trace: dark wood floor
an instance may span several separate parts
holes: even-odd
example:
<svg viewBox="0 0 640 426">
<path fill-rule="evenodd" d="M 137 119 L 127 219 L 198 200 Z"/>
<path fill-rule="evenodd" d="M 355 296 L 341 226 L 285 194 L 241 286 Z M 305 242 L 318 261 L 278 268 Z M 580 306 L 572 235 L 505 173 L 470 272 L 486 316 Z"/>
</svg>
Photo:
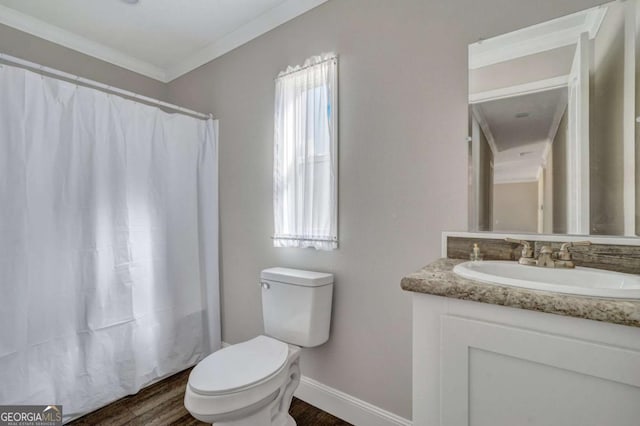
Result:
<svg viewBox="0 0 640 426">
<path fill-rule="evenodd" d="M 182 425 L 206 425 L 191 416 L 184 407 L 183 403 L 184 393 L 190 370 L 186 370 L 142 390 L 134 395 L 123 398 L 103 408 L 88 414 L 70 423 L 72 425 L 102 425 L 106 426 L 131 425 Z M 289 411 L 299 426 L 349 426 L 350 424 L 302 401 L 295 398 Z"/>
</svg>

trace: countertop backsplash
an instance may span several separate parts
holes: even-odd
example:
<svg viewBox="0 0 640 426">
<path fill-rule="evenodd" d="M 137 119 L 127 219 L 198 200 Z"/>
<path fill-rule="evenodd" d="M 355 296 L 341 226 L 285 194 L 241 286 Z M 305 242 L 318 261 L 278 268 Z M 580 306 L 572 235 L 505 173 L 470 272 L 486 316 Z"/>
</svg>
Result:
<svg viewBox="0 0 640 426">
<path fill-rule="evenodd" d="M 572 247 L 573 260 L 577 266 L 587 267 L 626 273 L 640 274 L 640 245 L 607 244 L 598 242 L 588 246 L 582 246 Z M 503 238 L 496 238 L 487 233 L 486 237 L 470 236 L 459 236 L 445 235 L 444 239 L 446 243 L 446 257 L 452 259 L 463 259 L 468 260 L 474 244 L 477 243 L 485 260 L 510 260 L 517 261 L 520 257 L 522 247 L 518 244 L 506 242 Z M 535 256 L 537 256 L 541 247 L 545 245 L 550 245 L 557 252 L 563 241 L 551 241 L 527 239 L 535 249 Z"/>
</svg>

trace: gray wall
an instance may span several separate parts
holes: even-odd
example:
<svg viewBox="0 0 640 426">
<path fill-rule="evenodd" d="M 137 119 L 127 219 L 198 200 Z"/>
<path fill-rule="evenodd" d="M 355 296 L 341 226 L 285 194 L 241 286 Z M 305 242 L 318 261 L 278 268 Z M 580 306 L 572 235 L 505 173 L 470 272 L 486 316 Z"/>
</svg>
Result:
<svg viewBox="0 0 640 426">
<path fill-rule="evenodd" d="M 593 43 L 593 66 L 590 83 L 590 206 L 591 234 L 620 235 L 624 234 L 623 168 L 624 144 L 623 133 L 624 62 L 624 3 L 612 3 Z"/>
<path fill-rule="evenodd" d="M 493 153 L 484 133 L 480 128 L 480 173 L 479 214 L 479 231 L 491 231 L 493 219 L 493 191 L 494 187 L 493 182 L 493 171 L 492 167 L 493 161 Z"/>
<path fill-rule="evenodd" d="M 515 232 L 536 233 L 538 222 L 538 181 L 532 182 L 495 184 L 493 191 L 493 231 L 498 232 Z"/>
<path fill-rule="evenodd" d="M 553 178 L 553 151 L 551 151 L 548 156 L 543 172 L 544 182 L 543 216 L 543 233 L 548 234 L 553 233 L 553 214 L 554 210 L 553 199 L 554 187 L 555 189 Z"/>
<path fill-rule="evenodd" d="M 568 117 L 565 111 L 552 144 L 552 169 L 553 191 L 553 233 L 567 233 L 567 204 L 568 200 L 567 187 L 568 183 L 567 174 L 568 170 L 567 147 Z"/>
<path fill-rule="evenodd" d="M 469 71 L 469 92 L 473 94 L 532 82 L 566 75 L 570 72 L 576 45 L 571 45 L 534 54 L 474 69 Z"/>
<path fill-rule="evenodd" d="M 158 99 L 165 100 L 167 91 L 167 85 L 163 83 L 67 48 L 0 24 L 0 52 L 43 65 L 134 92 Z"/>
<path fill-rule="evenodd" d="M 220 121 L 221 273 L 222 285 L 223 339 L 233 344 L 263 332 L 258 274 L 262 268 L 279 265 L 335 272 L 336 286 L 331 339 L 326 345 L 303 351 L 303 374 L 409 419 L 411 415 L 411 295 L 400 290 L 399 278 L 439 257 L 441 230 L 465 229 L 467 210 L 467 44 L 592 6 L 599 1 L 573 0 L 534 2 L 523 0 L 403 0 L 331 0 L 325 4 L 182 77 L 169 84 L 169 100 L 195 109 L 212 112 Z M 270 237 L 273 229 L 272 190 L 274 76 L 288 65 L 301 63 L 306 57 L 333 50 L 340 55 L 339 249 L 333 252 L 272 248 Z"/>
</svg>

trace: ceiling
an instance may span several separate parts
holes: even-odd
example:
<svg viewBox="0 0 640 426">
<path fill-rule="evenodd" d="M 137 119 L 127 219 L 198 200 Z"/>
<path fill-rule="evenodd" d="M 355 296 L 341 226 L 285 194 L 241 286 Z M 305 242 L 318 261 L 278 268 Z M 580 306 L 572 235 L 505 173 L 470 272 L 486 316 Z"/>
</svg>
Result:
<svg viewBox="0 0 640 426">
<path fill-rule="evenodd" d="M 494 157 L 494 183 L 502 183 L 520 181 L 537 181 L 540 167 L 545 164 L 549 148 L 554 138 L 567 105 L 567 87 L 554 89 L 475 104 L 473 106 L 474 115 L 479 122 L 483 132 L 492 148 Z"/>
<path fill-rule="evenodd" d="M 553 123 L 559 108 L 564 112 L 567 102 L 567 87 L 561 88 L 481 103 L 476 105 L 485 122 L 489 128 L 496 148 L 498 152 L 521 146 L 548 140 L 558 123 Z"/>
<path fill-rule="evenodd" d="M 328 0 L 141 0 L 136 4 L 129 4 L 122 0 L 0 0 L 0 23 L 7 25 L 161 81 L 168 82 L 196 68 L 323 3 Z"/>
</svg>

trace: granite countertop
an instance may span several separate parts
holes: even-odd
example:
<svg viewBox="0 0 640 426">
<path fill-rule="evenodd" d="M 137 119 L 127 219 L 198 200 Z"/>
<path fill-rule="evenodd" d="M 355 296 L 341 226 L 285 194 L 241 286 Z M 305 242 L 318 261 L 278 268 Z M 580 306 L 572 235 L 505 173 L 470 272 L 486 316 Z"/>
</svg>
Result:
<svg viewBox="0 0 640 426">
<path fill-rule="evenodd" d="M 479 302 L 594 320 L 636 327 L 640 327 L 640 300 L 606 299 L 556 293 L 490 284 L 471 280 L 456 275 L 453 271 L 453 266 L 466 261 L 457 259 L 439 259 L 420 270 L 403 278 L 400 283 L 403 290 L 433 295 Z"/>
</svg>

